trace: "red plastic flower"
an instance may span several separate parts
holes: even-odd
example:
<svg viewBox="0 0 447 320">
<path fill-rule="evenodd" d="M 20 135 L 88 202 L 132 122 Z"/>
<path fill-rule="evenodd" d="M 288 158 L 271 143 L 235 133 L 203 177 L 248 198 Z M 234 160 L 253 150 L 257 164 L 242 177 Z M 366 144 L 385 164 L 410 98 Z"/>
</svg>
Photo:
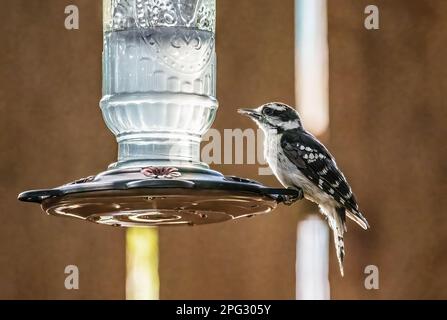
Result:
<svg viewBox="0 0 447 320">
<path fill-rule="evenodd" d="M 150 178 L 159 179 L 171 179 L 180 177 L 181 175 L 177 168 L 171 167 L 149 167 L 141 169 L 141 173 Z"/>
</svg>

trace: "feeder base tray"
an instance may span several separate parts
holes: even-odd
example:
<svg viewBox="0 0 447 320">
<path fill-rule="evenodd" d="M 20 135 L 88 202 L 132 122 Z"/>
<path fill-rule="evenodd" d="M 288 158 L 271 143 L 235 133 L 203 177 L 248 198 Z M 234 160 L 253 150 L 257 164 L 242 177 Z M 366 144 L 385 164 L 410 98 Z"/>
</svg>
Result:
<svg viewBox="0 0 447 320">
<path fill-rule="evenodd" d="M 275 209 L 278 203 L 291 203 L 302 198 L 302 190 L 268 188 L 255 181 L 234 177 L 226 177 L 215 171 L 192 168 L 152 167 L 111 170 L 53 189 L 30 191 L 19 194 L 19 200 L 40 203 L 44 211 L 51 215 L 76 218 L 101 224 L 123 227 L 175 225 L 196 225 L 214 223 L 267 213 Z"/>
</svg>

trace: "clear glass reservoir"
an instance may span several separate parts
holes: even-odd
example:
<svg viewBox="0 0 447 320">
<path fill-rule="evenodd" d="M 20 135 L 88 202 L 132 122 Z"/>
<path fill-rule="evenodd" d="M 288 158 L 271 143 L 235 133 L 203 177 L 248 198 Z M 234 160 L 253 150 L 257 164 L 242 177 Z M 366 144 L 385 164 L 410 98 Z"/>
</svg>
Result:
<svg viewBox="0 0 447 320">
<path fill-rule="evenodd" d="M 204 167 L 200 160 L 200 143 L 202 135 L 210 128 L 217 110 L 216 89 L 215 20 L 215 0 L 104 0 L 103 97 L 100 104 L 104 119 L 108 127 L 115 135 L 119 144 L 118 161 L 113 167 L 125 167 L 158 165 L 193 166 Z"/>
</svg>

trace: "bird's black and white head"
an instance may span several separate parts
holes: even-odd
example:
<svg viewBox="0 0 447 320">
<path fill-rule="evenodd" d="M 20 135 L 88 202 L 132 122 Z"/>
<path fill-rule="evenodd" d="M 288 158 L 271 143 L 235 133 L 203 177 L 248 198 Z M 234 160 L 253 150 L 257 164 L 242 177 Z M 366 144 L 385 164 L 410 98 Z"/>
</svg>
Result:
<svg viewBox="0 0 447 320">
<path fill-rule="evenodd" d="M 274 130 L 281 132 L 293 129 L 297 129 L 302 128 L 301 120 L 297 111 L 293 108 L 285 104 L 277 102 L 271 102 L 263 105 L 255 109 L 239 109 L 238 112 L 249 117 L 257 123 L 259 127 L 265 131 L 269 131 Z"/>
</svg>

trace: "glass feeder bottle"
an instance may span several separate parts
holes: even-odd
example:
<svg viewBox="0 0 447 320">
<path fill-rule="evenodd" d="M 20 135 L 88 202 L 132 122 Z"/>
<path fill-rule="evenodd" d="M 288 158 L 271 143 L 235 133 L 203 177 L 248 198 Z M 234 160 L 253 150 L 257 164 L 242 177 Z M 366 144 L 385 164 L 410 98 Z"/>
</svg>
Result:
<svg viewBox="0 0 447 320">
<path fill-rule="evenodd" d="M 117 138 L 118 146 L 118 162 L 110 166 L 120 168 L 139 166 L 157 166 L 164 165 L 177 166 L 208 167 L 200 161 L 200 144 L 202 136 L 211 126 L 217 112 L 216 87 L 215 20 L 215 0 L 104 0 L 103 97 L 100 104 L 104 119 L 108 127 Z"/>
</svg>

